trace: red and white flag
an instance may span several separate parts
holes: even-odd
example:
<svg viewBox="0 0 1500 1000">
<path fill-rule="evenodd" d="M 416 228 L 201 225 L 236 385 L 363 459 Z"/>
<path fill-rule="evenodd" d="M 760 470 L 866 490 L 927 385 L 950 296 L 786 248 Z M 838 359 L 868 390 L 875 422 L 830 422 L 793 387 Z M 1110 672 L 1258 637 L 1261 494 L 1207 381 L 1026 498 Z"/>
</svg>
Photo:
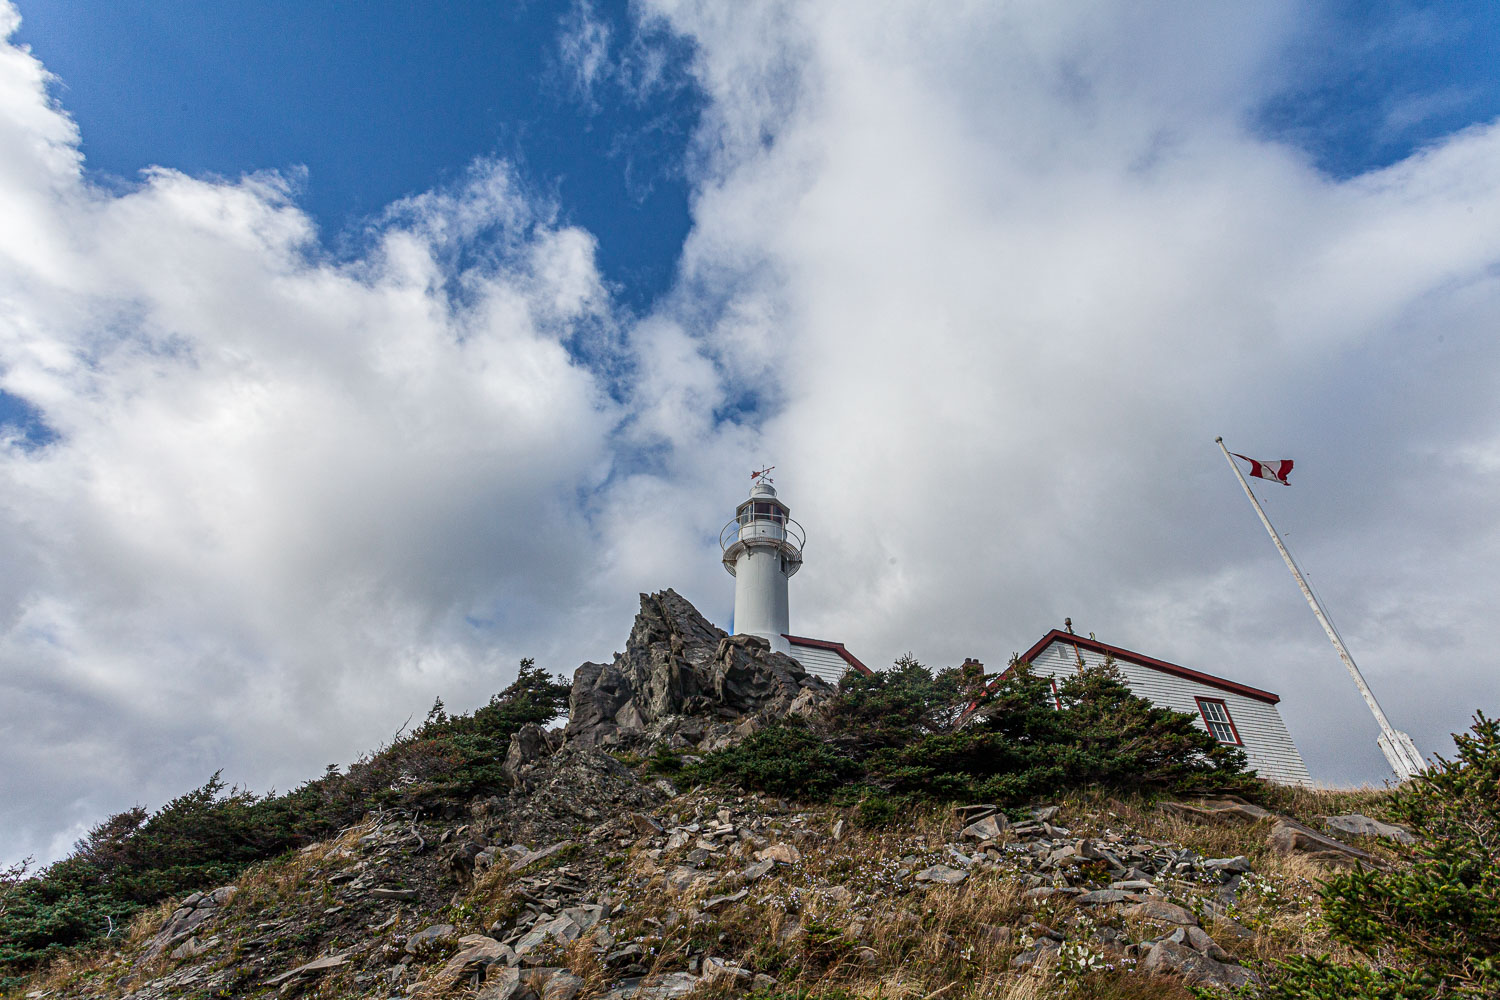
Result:
<svg viewBox="0 0 1500 1000">
<path fill-rule="evenodd" d="M 1293 467 L 1294 461 L 1289 459 L 1272 462 L 1261 462 L 1237 453 L 1232 453 L 1236 457 L 1249 463 L 1251 467 L 1250 476 L 1274 481 L 1282 485 L 1289 485 L 1288 477 Z"/>
</svg>

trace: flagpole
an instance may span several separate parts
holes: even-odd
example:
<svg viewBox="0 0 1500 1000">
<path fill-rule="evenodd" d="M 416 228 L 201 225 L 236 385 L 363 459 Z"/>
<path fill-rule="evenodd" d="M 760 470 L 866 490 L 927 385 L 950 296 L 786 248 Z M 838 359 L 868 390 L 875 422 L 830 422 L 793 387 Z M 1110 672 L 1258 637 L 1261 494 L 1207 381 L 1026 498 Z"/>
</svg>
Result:
<svg viewBox="0 0 1500 1000">
<path fill-rule="evenodd" d="M 1297 583 L 1301 591 L 1350 674 L 1381 729 L 1379 744 L 1394 772 L 1403 780 L 1413 777 L 1425 769 L 1425 764 L 1410 737 L 1392 726 L 1337 632 L 1332 625 L 1297 565 L 1254 494 L 1240 469 L 1231 456 L 1220 437 L 1216 437 L 1216 441 L 1245 493 Z"/>
</svg>

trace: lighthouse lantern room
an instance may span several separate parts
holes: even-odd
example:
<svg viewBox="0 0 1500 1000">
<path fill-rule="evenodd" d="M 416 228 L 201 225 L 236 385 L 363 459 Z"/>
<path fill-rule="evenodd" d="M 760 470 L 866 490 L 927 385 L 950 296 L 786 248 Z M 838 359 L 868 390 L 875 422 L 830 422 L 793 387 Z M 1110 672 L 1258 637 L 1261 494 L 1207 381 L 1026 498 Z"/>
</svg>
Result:
<svg viewBox="0 0 1500 1000">
<path fill-rule="evenodd" d="M 752 486 L 749 497 L 738 506 L 735 518 L 726 524 L 720 535 L 723 566 L 736 579 L 733 626 L 736 634 L 756 635 L 767 640 L 773 650 L 792 655 L 789 639 L 788 579 L 801 568 L 805 535 L 801 526 L 789 517 L 789 508 L 779 500 L 768 474 L 770 468 L 752 474 Z"/>
</svg>

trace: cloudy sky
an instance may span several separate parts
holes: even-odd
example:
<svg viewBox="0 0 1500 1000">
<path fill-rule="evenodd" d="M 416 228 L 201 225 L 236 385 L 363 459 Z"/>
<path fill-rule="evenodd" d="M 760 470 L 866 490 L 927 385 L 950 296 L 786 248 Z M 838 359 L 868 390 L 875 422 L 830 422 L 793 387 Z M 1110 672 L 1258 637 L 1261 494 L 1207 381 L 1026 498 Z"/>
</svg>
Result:
<svg viewBox="0 0 1500 1000">
<path fill-rule="evenodd" d="M 96 821 L 137 803 L 154 807 L 214 773 L 258 791 L 287 788 L 382 741 L 440 695 L 451 708 L 472 708 L 508 682 L 523 655 L 562 673 L 622 646 L 640 590 L 674 587 L 728 627 L 733 583 L 718 564 L 717 533 L 763 462 L 809 534 L 805 569 L 792 583 L 793 631 L 839 640 L 874 665 L 908 651 L 936 666 L 975 656 L 996 668 L 1065 618 L 1103 640 L 1273 690 L 1315 777 L 1332 784 L 1383 780 L 1375 726 L 1212 442 L 1264 459 L 1295 458 L 1293 485 L 1259 490 L 1395 722 L 1431 754 L 1478 709 L 1500 712 L 1500 83 L 1491 63 L 1500 25 L 1493 5 L 1264 4 L 556 3 L 477 13 L 398 4 L 84 4 L 79 0 L 0 0 L 0 852 L 54 859 Z"/>
</svg>

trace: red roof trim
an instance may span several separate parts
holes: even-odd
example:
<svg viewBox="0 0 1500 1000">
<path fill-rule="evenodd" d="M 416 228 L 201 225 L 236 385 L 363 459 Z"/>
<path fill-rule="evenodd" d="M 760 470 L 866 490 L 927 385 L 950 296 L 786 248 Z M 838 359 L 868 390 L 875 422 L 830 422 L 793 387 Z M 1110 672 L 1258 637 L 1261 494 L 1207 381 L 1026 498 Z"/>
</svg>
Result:
<svg viewBox="0 0 1500 1000">
<path fill-rule="evenodd" d="M 862 673 L 868 675 L 874 672 L 845 648 L 844 644 L 836 642 L 784 634 L 784 638 L 793 645 L 826 650 L 834 652 L 844 659 L 849 666 Z"/>
<path fill-rule="evenodd" d="M 1055 641 L 1061 641 L 1080 649 L 1085 649 L 1211 686 L 1275 705 L 1281 700 L 1277 694 L 1157 659 L 1081 636 L 1054 629 L 1019 657 L 1020 661 L 1029 663 Z"/>
</svg>

